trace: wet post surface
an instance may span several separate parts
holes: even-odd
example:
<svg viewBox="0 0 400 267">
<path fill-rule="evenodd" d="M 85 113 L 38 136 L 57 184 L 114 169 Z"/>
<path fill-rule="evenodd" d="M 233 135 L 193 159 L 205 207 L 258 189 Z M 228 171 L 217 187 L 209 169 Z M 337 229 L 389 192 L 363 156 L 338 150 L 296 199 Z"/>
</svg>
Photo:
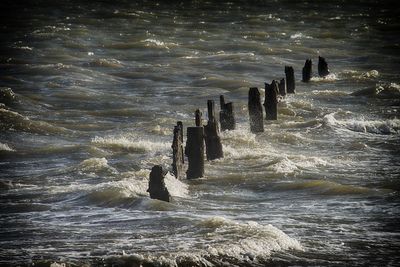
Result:
<svg viewBox="0 0 400 267">
<path fill-rule="evenodd" d="M 289 66 L 285 66 L 286 85 L 287 89 L 287 93 L 290 94 L 294 94 L 295 92 L 295 82 L 294 71 L 293 67 Z"/>
<path fill-rule="evenodd" d="M 311 78 L 312 72 L 312 63 L 311 59 L 307 59 L 304 66 L 302 70 L 302 81 L 305 82 L 309 82 Z"/>
<path fill-rule="evenodd" d="M 174 127 L 173 143 L 172 144 L 173 156 L 172 171 L 175 177 L 179 179 L 183 176 L 184 161 L 183 148 L 183 127 L 182 122 L 177 122 L 177 126 Z"/>
<path fill-rule="evenodd" d="M 265 83 L 265 99 L 264 104 L 266 115 L 266 120 L 277 120 L 277 106 L 278 100 L 277 102 L 278 90 L 278 86 L 277 82 L 274 80 L 270 83 L 272 84 Z"/>
<path fill-rule="evenodd" d="M 188 158 L 188 169 L 186 173 L 187 175 L 187 179 L 199 178 L 204 176 L 204 128 L 201 126 L 194 127 L 187 127 L 187 139 L 186 143 L 185 152 Z"/>
<path fill-rule="evenodd" d="M 329 73 L 328 65 L 324 57 L 319 56 L 318 67 L 318 73 L 320 77 L 324 77 L 328 75 L 329 75 L 330 71 Z"/>
<path fill-rule="evenodd" d="M 221 129 L 222 131 L 229 130 L 234 130 L 236 126 L 233 109 L 233 104 L 232 102 L 226 103 L 223 95 L 221 95 L 220 98 L 220 107 L 221 105 L 220 118 Z"/>
<path fill-rule="evenodd" d="M 279 83 L 279 93 L 282 97 L 286 96 L 287 90 L 286 86 L 285 79 L 281 79 Z"/>
<path fill-rule="evenodd" d="M 196 109 L 195 114 L 195 124 L 197 127 L 201 126 L 202 122 L 202 112 L 198 109 Z"/>
<path fill-rule="evenodd" d="M 219 135 L 219 130 L 217 122 L 215 118 L 215 105 L 213 100 L 208 100 L 207 102 L 208 114 L 208 120 L 207 125 L 204 126 L 205 138 L 206 148 L 206 152 L 207 160 L 211 160 L 221 158 L 223 157 L 223 152 L 222 148 L 221 139 Z"/>
<path fill-rule="evenodd" d="M 263 114 L 261 102 L 260 95 L 259 91 L 257 87 L 253 87 L 249 89 L 248 106 L 249 115 L 250 127 L 251 132 L 255 133 L 260 132 L 264 132 L 263 118 Z"/>
<path fill-rule="evenodd" d="M 149 187 L 147 191 L 152 199 L 156 199 L 168 202 L 170 201 L 170 195 L 167 188 L 166 188 L 164 180 L 165 176 L 165 175 L 161 166 L 159 165 L 155 165 L 152 169 L 150 174 L 149 181 Z"/>
</svg>

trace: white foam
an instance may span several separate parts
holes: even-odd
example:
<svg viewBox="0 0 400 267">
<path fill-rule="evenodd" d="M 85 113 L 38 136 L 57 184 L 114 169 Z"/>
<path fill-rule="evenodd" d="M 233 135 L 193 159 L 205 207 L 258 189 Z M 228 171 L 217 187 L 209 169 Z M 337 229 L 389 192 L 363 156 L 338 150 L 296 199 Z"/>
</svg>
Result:
<svg viewBox="0 0 400 267">
<path fill-rule="evenodd" d="M 291 35 L 290 38 L 293 39 L 312 39 L 312 37 L 304 34 L 300 32 L 298 32 L 296 33 Z"/>
<path fill-rule="evenodd" d="M 14 152 L 15 150 L 9 147 L 9 145 L 5 143 L 0 143 L 0 151 L 7 151 Z"/>
<path fill-rule="evenodd" d="M 338 80 L 338 78 L 336 74 L 335 73 L 332 73 L 328 74 L 328 75 L 324 77 L 320 77 L 316 76 L 312 77 L 311 78 L 310 80 L 314 82 L 329 82 Z"/>
<path fill-rule="evenodd" d="M 251 221 L 243 223 L 236 222 L 222 217 L 212 217 L 206 219 L 199 224 L 203 227 L 209 228 L 212 230 L 207 234 L 207 238 L 213 242 L 205 248 L 208 254 L 216 256 L 227 256 L 239 259 L 248 258 L 246 257 L 255 258 L 261 257 L 265 258 L 269 257 L 273 251 L 279 251 L 291 249 L 303 250 L 301 244 L 296 240 L 287 236 L 284 232 L 269 224 L 267 225 L 260 225 L 259 223 Z"/>
<path fill-rule="evenodd" d="M 154 46 L 165 48 L 169 50 L 171 48 L 169 47 L 174 47 L 179 46 L 179 44 L 171 42 L 164 42 L 153 38 L 149 38 L 142 41 L 150 45 L 156 45 Z"/>
<path fill-rule="evenodd" d="M 87 159 L 80 163 L 78 167 L 81 172 L 85 173 L 89 173 L 93 174 L 100 171 L 103 171 L 115 174 L 119 172 L 114 168 L 108 165 L 108 163 L 107 159 L 103 157 L 104 158 L 91 158 Z"/>
<path fill-rule="evenodd" d="M 360 75 L 359 78 L 377 78 L 379 76 L 379 72 L 376 70 L 372 70 L 365 72 Z"/>
<path fill-rule="evenodd" d="M 298 168 L 294 162 L 287 157 L 283 157 L 274 164 L 270 165 L 268 168 L 268 169 L 273 170 L 274 173 L 285 174 L 289 174 L 298 171 Z"/>
<path fill-rule="evenodd" d="M 345 120 L 338 120 L 334 117 L 335 113 L 331 113 L 324 116 L 323 120 L 326 125 L 333 127 L 350 130 L 351 131 L 364 133 L 385 134 L 398 134 L 400 131 L 400 119 L 382 120 L 366 120 L 363 118 L 356 118 Z"/>
</svg>

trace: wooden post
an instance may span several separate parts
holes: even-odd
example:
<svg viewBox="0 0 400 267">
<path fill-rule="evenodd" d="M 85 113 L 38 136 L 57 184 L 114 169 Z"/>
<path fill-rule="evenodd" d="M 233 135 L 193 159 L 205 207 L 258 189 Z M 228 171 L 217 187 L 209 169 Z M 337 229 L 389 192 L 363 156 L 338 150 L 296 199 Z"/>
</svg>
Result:
<svg viewBox="0 0 400 267">
<path fill-rule="evenodd" d="M 207 101 L 208 113 L 208 120 L 207 125 L 204 126 L 205 141 L 206 147 L 206 152 L 207 160 L 212 160 L 216 159 L 221 158 L 223 157 L 223 153 L 221 141 L 219 134 L 219 131 L 217 122 L 215 119 L 215 113 L 214 109 L 215 107 L 214 102 L 213 100 L 209 100 Z"/>
<path fill-rule="evenodd" d="M 188 169 L 186 173 L 187 175 L 187 179 L 191 179 L 196 178 L 203 177 L 204 173 L 204 129 L 200 125 L 195 127 L 187 127 L 187 140 L 185 149 L 185 153 L 188 157 Z"/>
<path fill-rule="evenodd" d="M 309 82 L 311 78 L 312 72 L 312 63 L 311 59 L 307 59 L 304 66 L 302 70 L 302 81 L 305 82 Z"/>
<path fill-rule="evenodd" d="M 221 129 L 222 131 L 227 130 L 234 130 L 235 128 L 235 121 L 233 109 L 233 102 L 225 103 L 224 96 L 222 95 L 220 95 L 220 104 L 221 108 L 220 115 L 220 119 Z"/>
<path fill-rule="evenodd" d="M 285 80 L 286 79 L 281 79 L 281 80 L 278 86 L 279 88 L 279 94 L 284 97 L 286 95 L 287 91 Z"/>
<path fill-rule="evenodd" d="M 289 66 L 285 66 L 286 85 L 287 89 L 287 93 L 290 94 L 294 94 L 295 92 L 295 80 L 293 67 Z"/>
<path fill-rule="evenodd" d="M 195 124 L 197 127 L 201 126 L 202 122 L 202 112 L 198 109 L 196 109 L 195 114 Z"/>
<path fill-rule="evenodd" d="M 278 100 L 277 102 L 278 91 L 279 91 L 277 82 L 274 79 L 271 84 L 265 83 L 265 99 L 264 104 L 266 115 L 266 120 L 277 120 L 277 106 Z"/>
<path fill-rule="evenodd" d="M 261 102 L 260 95 L 259 91 L 257 87 L 253 87 L 249 89 L 248 106 L 249 115 L 250 127 L 251 132 L 255 133 L 260 132 L 264 132 L 263 119 L 263 114 Z"/>
<path fill-rule="evenodd" d="M 162 167 L 159 165 L 157 165 L 152 168 L 149 179 L 149 187 L 147 191 L 148 193 L 149 191 L 151 199 L 156 199 L 168 202 L 170 201 L 170 195 L 167 188 L 166 188 L 164 180 L 165 175 L 163 173 Z"/>
<path fill-rule="evenodd" d="M 318 67 L 318 73 L 320 77 L 324 77 L 328 75 L 329 75 L 330 71 L 329 73 L 328 65 L 324 57 L 319 56 Z"/>
<path fill-rule="evenodd" d="M 178 180 L 182 177 L 183 173 L 184 156 L 183 153 L 183 138 L 182 133 L 183 135 L 183 129 L 182 122 L 178 122 L 174 129 L 173 143 L 172 144 L 173 156 L 172 171 L 174 175 Z"/>
</svg>

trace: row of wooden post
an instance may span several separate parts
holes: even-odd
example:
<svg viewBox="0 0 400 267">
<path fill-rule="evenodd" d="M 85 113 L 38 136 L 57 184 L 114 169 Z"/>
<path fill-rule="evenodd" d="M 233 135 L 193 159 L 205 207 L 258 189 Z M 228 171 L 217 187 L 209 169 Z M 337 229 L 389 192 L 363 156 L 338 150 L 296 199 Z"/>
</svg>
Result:
<svg viewBox="0 0 400 267">
<path fill-rule="evenodd" d="M 202 126 L 202 113 L 198 108 L 195 112 L 195 126 L 187 127 L 187 137 L 185 149 L 183 149 L 183 125 L 181 121 L 178 121 L 176 126 L 174 126 L 172 148 L 173 152 L 172 159 L 172 173 L 178 179 L 183 179 L 185 170 L 185 163 L 184 156 L 186 155 L 188 159 L 188 165 L 186 173 L 187 179 L 199 178 L 204 176 L 204 143 L 206 150 L 206 156 L 207 160 L 213 160 L 223 157 L 223 150 L 220 136 L 218 123 L 215 117 L 215 104 L 213 100 L 207 100 L 208 121 L 206 125 Z M 279 83 L 274 80 L 269 84 L 265 82 L 265 95 L 264 106 L 266 115 L 265 120 L 277 120 L 278 108 L 278 96 L 284 97 L 288 94 L 295 94 L 295 80 L 293 67 L 289 66 L 285 66 L 285 79 L 281 79 Z M 261 101 L 260 93 L 257 87 L 250 87 L 248 97 L 248 105 L 250 128 L 252 133 L 264 132 L 263 111 Z M 170 195 L 165 185 L 164 180 L 165 174 L 160 165 L 156 165 L 151 170 L 148 190 L 150 197 L 165 201 L 170 201 Z M 236 126 L 234 115 L 233 102 L 225 103 L 224 95 L 220 95 L 220 102 L 221 109 L 220 114 L 220 123 L 222 131 L 227 130 L 234 130 Z M 312 74 L 312 63 L 311 59 L 307 59 L 302 71 L 302 82 L 309 82 Z M 324 58 L 319 57 L 318 70 L 319 76 L 324 77 L 329 74 L 328 66 Z"/>
</svg>

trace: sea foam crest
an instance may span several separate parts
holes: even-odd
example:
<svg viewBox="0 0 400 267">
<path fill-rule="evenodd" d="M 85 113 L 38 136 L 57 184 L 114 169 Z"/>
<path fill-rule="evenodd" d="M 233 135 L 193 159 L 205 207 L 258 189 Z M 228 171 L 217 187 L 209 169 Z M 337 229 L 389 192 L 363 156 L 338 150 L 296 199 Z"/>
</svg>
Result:
<svg viewBox="0 0 400 267">
<path fill-rule="evenodd" d="M 0 143 L 0 151 L 11 151 L 11 152 L 15 151 L 14 149 L 10 148 L 8 144 L 4 143 Z"/>
<path fill-rule="evenodd" d="M 104 158 L 90 158 L 85 160 L 79 164 L 78 168 L 81 172 L 86 173 L 95 173 L 100 171 L 115 174 L 119 172 L 114 168 L 108 165 L 108 163 L 107 159 L 103 157 Z"/>
<path fill-rule="evenodd" d="M 338 78 L 336 74 L 335 73 L 331 73 L 326 76 L 324 77 L 316 77 L 318 76 L 311 77 L 311 79 L 309 80 L 316 82 L 329 82 L 338 80 Z"/>
<path fill-rule="evenodd" d="M 398 134 L 400 131 L 400 119 L 378 120 L 366 120 L 362 118 L 358 119 L 354 118 L 355 119 L 343 120 L 338 120 L 334 117 L 335 113 L 331 113 L 324 116 L 323 120 L 325 124 L 332 127 L 343 128 L 351 131 L 364 133 L 385 134 Z"/>
<path fill-rule="evenodd" d="M 299 242 L 285 234 L 283 231 L 269 224 L 267 225 L 260 225 L 259 223 L 251 221 L 243 223 L 236 222 L 222 217 L 213 217 L 203 220 L 199 225 L 211 230 L 207 233 L 207 238 L 213 241 L 213 242 L 205 247 L 208 254 L 216 256 L 227 256 L 240 259 L 247 258 L 253 259 L 260 258 L 264 259 L 270 256 L 272 252 L 286 250 L 290 249 L 303 250 L 303 248 Z M 237 240 L 233 242 L 232 240 Z"/>
<path fill-rule="evenodd" d="M 138 138 L 129 138 L 124 136 L 116 137 L 112 136 L 108 137 L 100 137 L 96 136 L 90 141 L 97 146 L 114 150 L 126 150 L 132 152 L 143 153 L 147 152 L 152 151 L 166 150 L 170 148 L 170 143 L 161 142 L 146 140 L 142 140 Z"/>
</svg>

